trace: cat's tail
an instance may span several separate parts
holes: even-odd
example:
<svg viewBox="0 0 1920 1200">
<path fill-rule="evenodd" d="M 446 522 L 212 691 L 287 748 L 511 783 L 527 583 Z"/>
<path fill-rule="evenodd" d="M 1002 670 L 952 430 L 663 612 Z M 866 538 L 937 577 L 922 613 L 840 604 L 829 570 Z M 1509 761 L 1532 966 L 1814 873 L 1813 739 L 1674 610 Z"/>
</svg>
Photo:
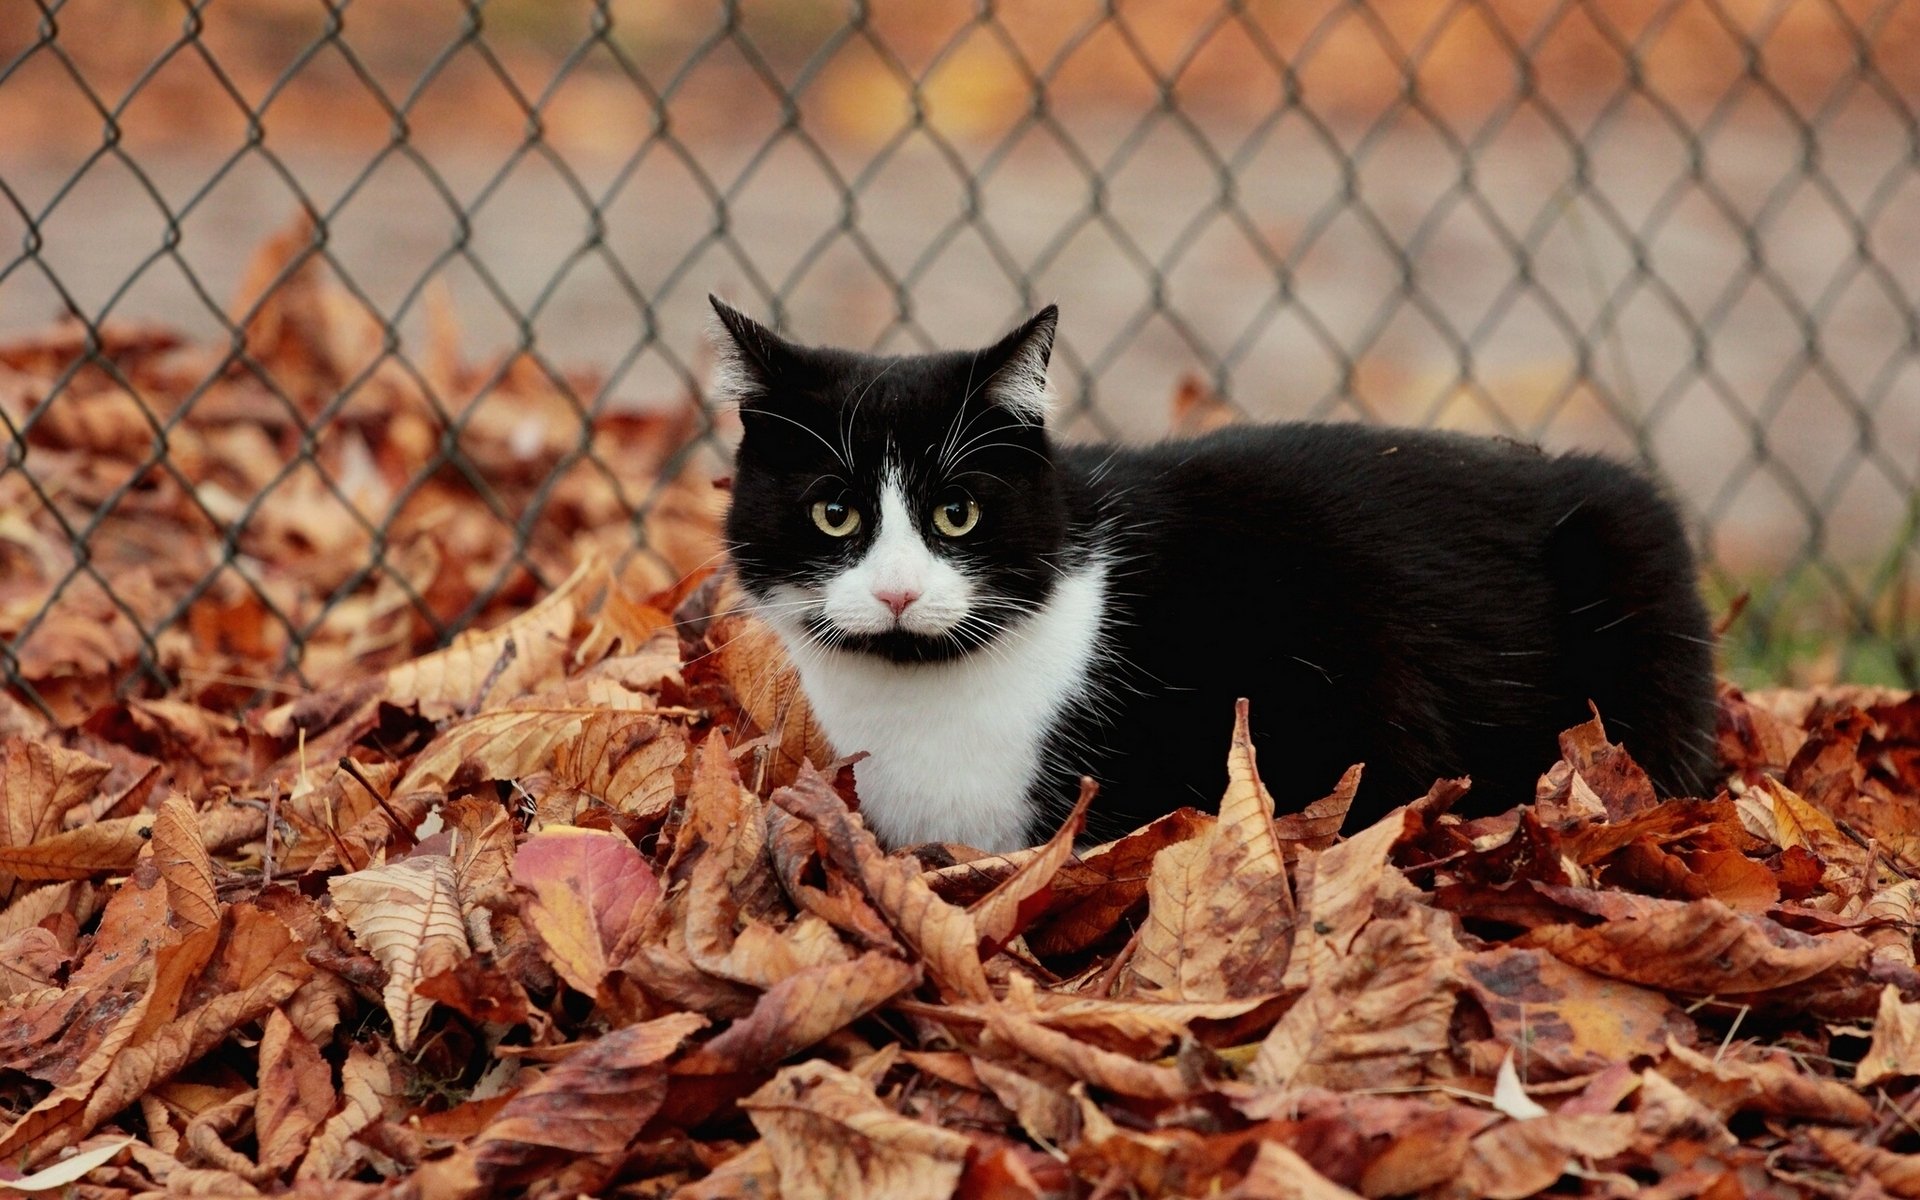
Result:
<svg viewBox="0 0 1920 1200">
<path fill-rule="evenodd" d="M 1566 693 L 1586 695 L 1598 708 L 1612 739 L 1624 743 L 1664 796 L 1710 794 L 1715 782 L 1714 718 L 1715 706 L 1714 648 L 1707 614 L 1698 592 L 1695 561 L 1676 508 L 1649 478 L 1616 462 L 1592 456 L 1570 456 L 1559 461 L 1565 508 L 1548 535 L 1548 564 L 1556 584 Z"/>
</svg>

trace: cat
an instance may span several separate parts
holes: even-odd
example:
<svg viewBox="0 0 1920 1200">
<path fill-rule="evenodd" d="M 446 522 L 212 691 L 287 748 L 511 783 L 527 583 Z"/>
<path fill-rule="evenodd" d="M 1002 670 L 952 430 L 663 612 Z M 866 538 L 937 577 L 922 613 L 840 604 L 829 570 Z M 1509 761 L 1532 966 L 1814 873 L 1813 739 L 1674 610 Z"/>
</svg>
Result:
<svg viewBox="0 0 1920 1200">
<path fill-rule="evenodd" d="M 1101 785 L 1087 835 L 1115 836 L 1185 804 L 1212 809 L 1222 796 L 1236 698 L 1248 697 L 1262 777 L 1283 812 L 1327 794 L 1351 764 L 1365 764 L 1346 828 L 1360 828 L 1447 776 L 1471 776 L 1466 810 L 1491 813 L 1530 799 L 1564 729 L 1590 719 L 1589 701 L 1665 795 L 1699 794 L 1712 780 L 1715 695 L 1712 641 L 1688 542 L 1672 504 L 1637 470 L 1592 454 L 1549 455 L 1518 443 L 1452 433 L 1327 423 L 1248 425 L 1142 447 L 1056 444 L 1049 434 L 1046 374 L 1058 317 L 1050 305 L 986 350 L 887 356 L 795 345 L 712 297 L 721 377 L 743 420 L 725 528 L 732 568 L 752 605 L 784 641 L 811 707 L 837 752 L 868 754 L 853 768 L 863 818 L 886 845 L 949 841 L 1001 853 L 1051 834 L 1087 774 Z"/>
</svg>

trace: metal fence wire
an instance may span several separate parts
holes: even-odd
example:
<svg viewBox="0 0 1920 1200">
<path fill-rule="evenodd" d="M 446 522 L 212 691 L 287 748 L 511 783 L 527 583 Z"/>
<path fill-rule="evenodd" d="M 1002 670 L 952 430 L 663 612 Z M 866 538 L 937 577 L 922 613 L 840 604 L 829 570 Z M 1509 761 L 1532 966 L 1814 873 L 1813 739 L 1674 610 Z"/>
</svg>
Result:
<svg viewBox="0 0 1920 1200">
<path fill-rule="evenodd" d="M 288 688 L 311 681 L 321 630 L 350 629 L 326 659 L 333 674 L 373 651 L 356 632 L 396 610 L 433 641 L 555 581 L 554 540 L 608 527 L 645 546 L 677 479 L 724 472 L 725 417 L 701 406 L 704 293 L 712 289 L 801 337 L 895 349 L 982 343 L 1038 303 L 1059 300 L 1065 317 L 1053 375 L 1068 436 L 1143 437 L 1228 414 L 1437 424 L 1638 455 L 1665 474 L 1695 523 L 1715 604 L 1751 597 L 1727 636 L 1730 665 L 1749 682 L 1823 675 L 1920 686 L 1920 318 L 1920 7 L 1894 0 L 1182 0 L 1033 3 L 640 3 L 515 0 L 13 0 L 0 10 L 0 572 L 0 668 L 10 691 L 55 712 L 62 674 L 85 673 L 62 612 L 126 634 L 122 693 L 179 685 L 178 637 L 246 610 Z M 415 562 L 395 523 L 457 490 L 485 520 L 439 546 L 468 569 Z M 159 488 L 192 520 L 208 551 L 112 542 Z M 406 403 L 424 416 L 405 486 L 366 493 L 401 419 Z M 116 472 L 75 453 L 112 403 L 135 419 Z M 358 554 L 350 569 L 271 579 L 268 564 L 339 552 Z M 338 545 L 280 519 L 299 508 L 338 511 Z M 632 426 L 652 439 L 638 467 L 607 430 Z M 214 445 L 250 470 L 213 477 L 200 459 Z M 275 343 L 303 320 L 320 323 L 319 348 Z M 22 549 L 32 529 L 55 530 L 55 555 Z"/>
</svg>

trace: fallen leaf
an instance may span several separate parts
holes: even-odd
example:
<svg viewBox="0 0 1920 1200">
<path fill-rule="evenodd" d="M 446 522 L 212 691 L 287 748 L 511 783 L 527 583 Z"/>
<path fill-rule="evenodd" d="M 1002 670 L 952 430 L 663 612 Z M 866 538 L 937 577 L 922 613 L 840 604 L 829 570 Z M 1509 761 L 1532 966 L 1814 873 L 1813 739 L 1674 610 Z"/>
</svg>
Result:
<svg viewBox="0 0 1920 1200">
<path fill-rule="evenodd" d="M 313 1135 L 333 1111 L 334 1093 L 331 1069 L 316 1046 L 294 1026 L 282 1010 L 275 1010 L 267 1020 L 259 1051 L 259 1077 L 254 1116 L 260 1166 L 277 1174 L 296 1165 L 306 1152 Z"/>
<path fill-rule="evenodd" d="M 0 1172 L 0 1190 L 33 1193 L 71 1187 L 95 1169 L 107 1163 L 136 1141 L 131 1137 L 103 1139 L 99 1144 L 77 1152 L 55 1164 L 30 1174 L 9 1177 Z"/>
<path fill-rule="evenodd" d="M 817 1060 L 782 1069 L 771 1082 L 740 1102 L 759 1132 L 773 1160 L 782 1197 L 829 1196 L 841 1200 L 946 1200 L 956 1188 L 971 1144 L 963 1135 L 902 1116 L 880 1102 L 869 1083 L 847 1072 Z"/>
<path fill-rule="evenodd" d="M 640 933 L 640 920 L 659 895 L 659 884 L 642 856 L 622 834 L 563 826 L 550 829 L 525 842 L 514 859 L 513 881 L 533 894 L 524 916 L 541 940 L 555 970 L 576 990 L 590 996 L 597 995 L 603 980 L 630 956 Z"/>
<path fill-rule="evenodd" d="M 575 1156 L 609 1154 L 624 1149 L 659 1108 L 668 1093 L 664 1061 L 707 1022 L 697 1014 L 679 1013 L 615 1030 L 593 1041 L 514 1095 L 472 1143 L 470 1152 L 476 1175 L 484 1188 L 493 1189 L 523 1181 L 543 1166 Z"/>
<path fill-rule="evenodd" d="M 1472 1138 L 1456 1185 L 1461 1195 L 1498 1200 L 1513 1200 L 1534 1195 L 1552 1185 L 1577 1161 L 1589 1162 L 1623 1153 L 1632 1142 L 1635 1132 L 1635 1118 L 1627 1114 L 1565 1116 L 1550 1114 L 1535 1119 L 1505 1122 Z"/>
<path fill-rule="evenodd" d="M 448 969 L 471 952 L 460 911 L 452 862 L 446 855 L 426 855 L 333 878 L 328 886 L 338 910 L 358 941 L 388 972 L 383 998 L 394 1025 L 396 1043 L 403 1052 L 413 1046 L 433 1005 L 414 991 L 420 980 Z"/>
<path fill-rule="evenodd" d="M 219 922 L 219 908 L 211 860 L 203 843 L 192 807 L 177 793 L 164 801 L 153 821 L 152 836 L 154 856 L 168 893 L 168 906 L 177 927 L 188 932 L 209 928 Z"/>
<path fill-rule="evenodd" d="M 1171 1000 L 1213 1000 L 1276 993 L 1287 969 L 1293 944 L 1294 900 L 1280 841 L 1274 827 L 1272 797 L 1258 778 L 1246 704 L 1238 703 L 1228 767 L 1228 784 L 1217 823 L 1201 838 L 1167 847 L 1156 855 L 1148 887 L 1148 916 L 1131 963 L 1132 976 L 1150 993 Z"/>
<path fill-rule="evenodd" d="M 1841 964 L 1866 959 L 1867 942 L 1852 933 L 1838 932 L 1814 936 L 1796 932 L 1766 918 L 1738 913 L 1716 900 L 1707 899 L 1665 908 L 1648 916 L 1609 921 L 1594 927 L 1558 925 L 1532 931 L 1523 941 L 1546 950 L 1564 962 L 1604 976 L 1689 995 L 1739 996 L 1790 987 Z"/>
<path fill-rule="evenodd" d="M 882 954 L 870 952 L 848 962 L 808 968 L 775 983 L 745 1016 L 685 1058 L 678 1068 L 687 1073 L 726 1073 L 772 1066 L 831 1035 L 919 982 L 919 971 L 913 966 Z"/>
<path fill-rule="evenodd" d="M 1920 1155 L 1898 1154 L 1876 1147 L 1862 1144 L 1859 1140 L 1841 1131 L 1814 1127 L 1807 1130 L 1807 1137 L 1850 1179 L 1872 1178 L 1890 1195 L 1905 1198 L 1920 1197 Z"/>
<path fill-rule="evenodd" d="M 857 883 L 891 928 L 925 960 L 930 973 L 942 988 L 958 998 L 981 1000 L 991 995 L 980 961 L 974 924 L 966 911 L 948 904 L 932 891 L 910 859 L 888 857 L 824 778 L 810 769 L 801 769 L 794 784 L 774 792 L 773 801 L 814 827 L 834 863 Z"/>
</svg>

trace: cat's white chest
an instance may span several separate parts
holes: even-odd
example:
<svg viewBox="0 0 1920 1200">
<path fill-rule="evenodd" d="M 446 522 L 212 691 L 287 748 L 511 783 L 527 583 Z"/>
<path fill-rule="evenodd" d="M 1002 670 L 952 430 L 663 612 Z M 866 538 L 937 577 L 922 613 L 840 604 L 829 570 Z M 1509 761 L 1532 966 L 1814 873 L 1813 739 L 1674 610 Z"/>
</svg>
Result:
<svg viewBox="0 0 1920 1200">
<path fill-rule="evenodd" d="M 864 819 L 890 845 L 932 841 L 957 842 L 1000 853 L 1024 845 L 1034 813 L 1031 791 L 1041 771 L 1047 734 L 1069 705 L 1084 696 L 1098 649 L 1106 586 L 1104 567 L 1097 563 L 1061 578 L 1047 603 L 985 648 L 950 662 L 897 664 L 866 655 L 824 650 L 797 637 L 786 637 L 812 708 L 839 754 L 868 753 L 854 768 Z"/>
</svg>

